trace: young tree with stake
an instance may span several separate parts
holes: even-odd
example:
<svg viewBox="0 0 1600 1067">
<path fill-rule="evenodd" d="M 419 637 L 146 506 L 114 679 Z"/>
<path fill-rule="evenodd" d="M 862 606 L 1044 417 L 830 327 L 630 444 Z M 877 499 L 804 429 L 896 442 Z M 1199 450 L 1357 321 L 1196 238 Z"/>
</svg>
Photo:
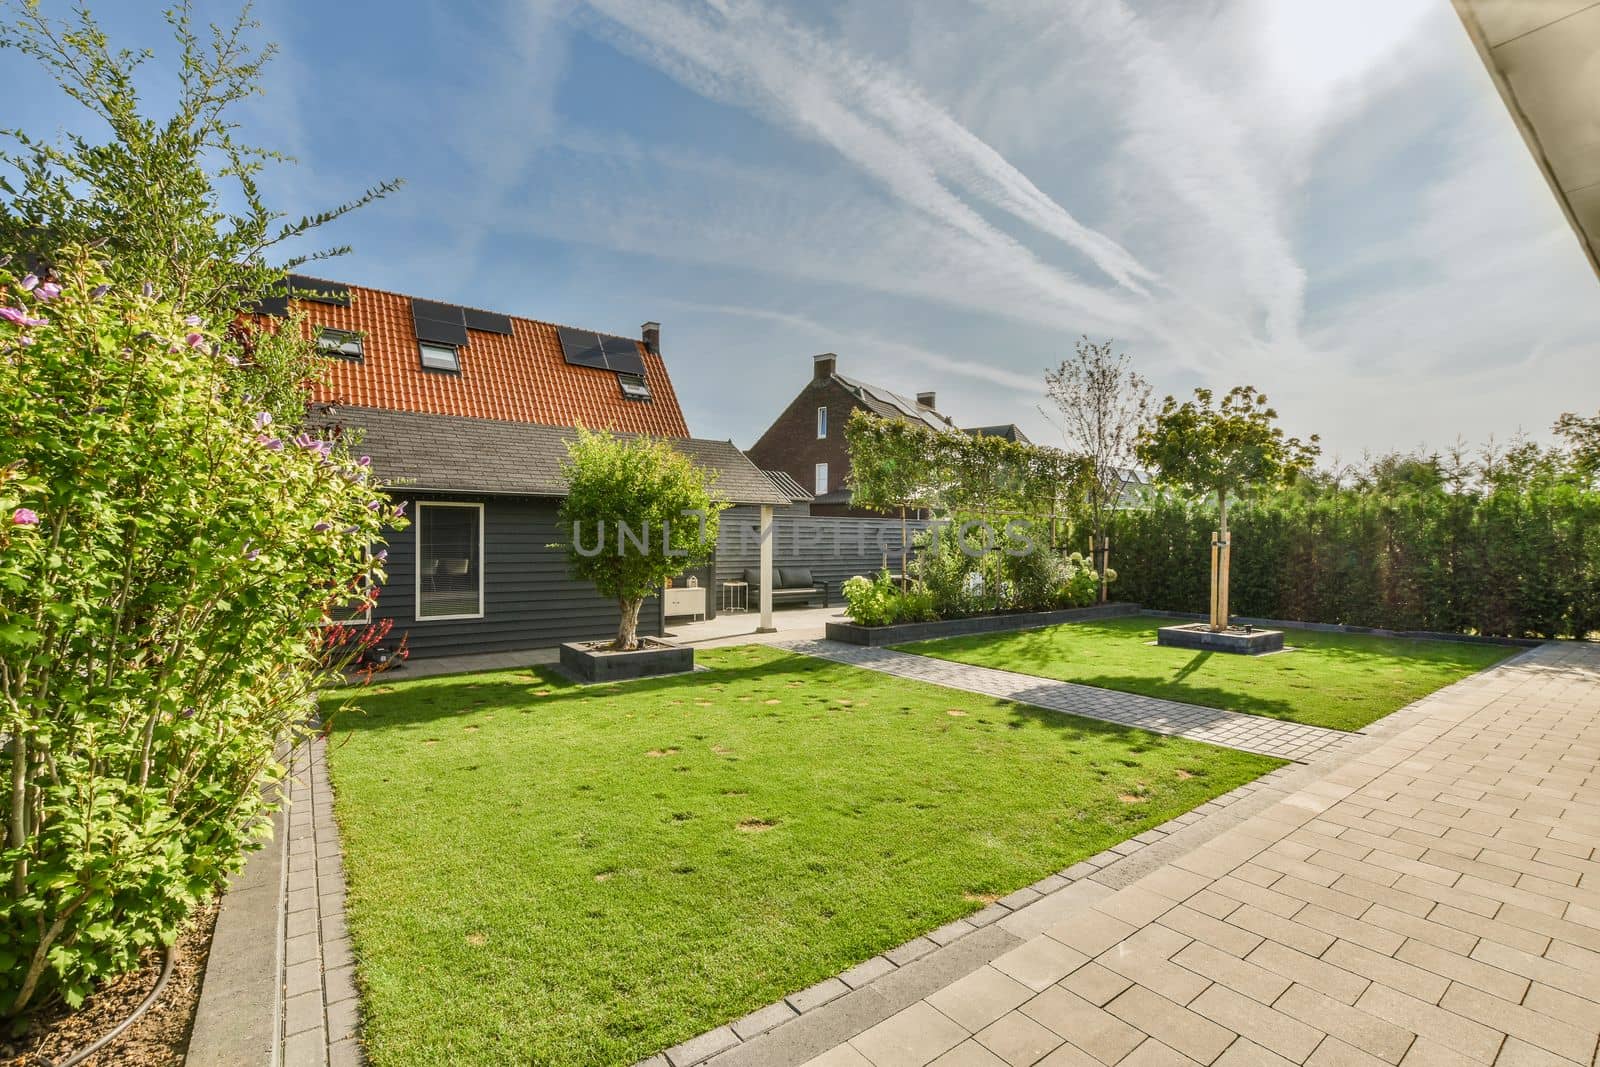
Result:
<svg viewBox="0 0 1600 1067">
<path fill-rule="evenodd" d="M 1173 396 L 1166 397 L 1157 418 L 1137 437 L 1135 453 L 1140 464 L 1158 471 L 1163 482 L 1198 495 L 1214 495 L 1218 506 L 1218 529 L 1213 563 L 1210 625 L 1214 631 L 1228 628 L 1228 569 L 1231 550 L 1228 528 L 1228 500 L 1251 491 L 1286 484 L 1309 469 L 1320 451 L 1317 435 L 1304 442 L 1286 435 L 1276 424 L 1277 412 L 1268 406 L 1267 397 L 1249 386 L 1234 387 L 1216 404 L 1211 389 L 1197 388 L 1194 399 L 1180 404 Z"/>
</svg>

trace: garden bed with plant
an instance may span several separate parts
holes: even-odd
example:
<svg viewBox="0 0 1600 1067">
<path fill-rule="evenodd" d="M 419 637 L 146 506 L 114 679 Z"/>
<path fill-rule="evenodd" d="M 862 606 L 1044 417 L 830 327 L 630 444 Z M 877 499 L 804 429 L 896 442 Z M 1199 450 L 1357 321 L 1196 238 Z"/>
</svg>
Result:
<svg viewBox="0 0 1600 1067">
<path fill-rule="evenodd" d="M 348 911 L 364 998 L 364 1040 L 373 1062 L 396 1065 L 432 1063 L 626 1065 L 778 1000 L 1170 818 L 1281 764 L 1269 758 L 1067 716 L 756 646 L 701 651 L 706 673 L 582 688 L 540 669 L 382 683 L 362 696 L 366 714 L 340 719 L 328 755 L 349 880 Z"/>
</svg>

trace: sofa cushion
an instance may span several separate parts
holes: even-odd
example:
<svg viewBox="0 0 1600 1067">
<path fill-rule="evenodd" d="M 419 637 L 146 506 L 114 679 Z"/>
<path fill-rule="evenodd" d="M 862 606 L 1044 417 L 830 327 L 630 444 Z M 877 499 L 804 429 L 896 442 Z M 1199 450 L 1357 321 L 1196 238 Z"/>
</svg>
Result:
<svg viewBox="0 0 1600 1067">
<path fill-rule="evenodd" d="M 780 569 L 777 579 L 777 587 L 786 588 L 811 588 L 814 584 L 811 569 L 806 567 L 785 567 Z"/>
<path fill-rule="evenodd" d="M 749 588 L 754 589 L 760 587 L 760 572 L 758 568 L 744 568 L 743 573 L 743 580 Z"/>
</svg>

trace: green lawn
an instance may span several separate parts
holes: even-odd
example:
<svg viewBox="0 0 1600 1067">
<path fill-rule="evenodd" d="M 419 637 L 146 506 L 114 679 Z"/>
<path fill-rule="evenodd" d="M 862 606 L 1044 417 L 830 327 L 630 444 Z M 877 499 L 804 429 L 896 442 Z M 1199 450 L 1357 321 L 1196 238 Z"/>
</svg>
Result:
<svg viewBox="0 0 1600 1067">
<path fill-rule="evenodd" d="M 382 684 L 361 698 L 368 712 L 339 718 L 328 750 L 350 885 L 348 909 L 365 997 L 365 1035 L 374 1064 L 626 1064 L 766 1005 L 1163 821 L 1281 765 L 1268 758 L 1102 724 L 749 645 L 698 653 L 713 672 L 584 690 L 537 671 L 505 672 Z"/>
<path fill-rule="evenodd" d="M 1347 731 L 1359 729 L 1433 691 L 1495 663 L 1519 650 L 1503 646 L 1287 630 L 1285 643 L 1295 650 L 1263 656 L 1202 652 L 1154 646 L 1157 628 L 1173 620 L 1134 616 L 1009 633 L 944 639 L 900 646 L 901 650 L 950 660 Z"/>
</svg>

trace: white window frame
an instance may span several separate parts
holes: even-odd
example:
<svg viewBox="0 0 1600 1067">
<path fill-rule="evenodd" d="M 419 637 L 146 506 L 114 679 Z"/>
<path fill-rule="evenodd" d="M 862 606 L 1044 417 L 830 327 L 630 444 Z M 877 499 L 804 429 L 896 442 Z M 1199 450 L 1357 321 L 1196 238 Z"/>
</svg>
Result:
<svg viewBox="0 0 1600 1067">
<path fill-rule="evenodd" d="M 455 374 L 461 375 L 460 346 L 428 341 L 419 341 L 418 348 L 420 365 L 424 370 L 436 373 Z M 449 350 L 452 354 L 453 366 L 448 367 L 431 365 L 427 362 L 427 352 L 430 348 L 437 351 Z"/>
<path fill-rule="evenodd" d="M 325 627 L 340 625 L 356 626 L 361 625 L 370 625 L 372 621 L 373 602 L 369 598 L 363 611 L 359 617 L 352 617 L 344 619 L 335 619 L 326 615 L 319 625 Z M 365 592 L 370 592 L 372 584 L 371 573 L 372 553 L 370 544 L 363 550 L 363 557 L 368 569 L 360 577 L 360 588 Z"/>
<path fill-rule="evenodd" d="M 828 435 L 828 408 L 825 406 L 821 406 L 816 409 L 816 436 L 818 440 L 826 439 Z"/>
<path fill-rule="evenodd" d="M 815 464 L 814 473 L 814 490 L 817 497 L 826 494 L 829 490 L 829 466 L 827 462 Z"/>
<path fill-rule="evenodd" d="M 364 362 L 364 336 L 361 332 L 326 326 L 318 327 L 316 342 L 318 351 L 324 355 L 352 362 Z M 353 353 L 345 349 L 353 342 L 355 346 Z M 337 344 L 326 343 L 337 340 Z"/>
<path fill-rule="evenodd" d="M 487 566 L 485 550 L 485 506 L 482 502 L 428 501 L 417 500 L 414 545 L 414 594 L 413 613 L 417 622 L 481 619 L 486 616 L 485 577 Z M 478 511 L 479 535 L 478 541 L 479 561 L 479 609 L 476 614 L 422 615 L 422 545 L 423 511 L 427 508 L 469 508 Z"/>
</svg>

